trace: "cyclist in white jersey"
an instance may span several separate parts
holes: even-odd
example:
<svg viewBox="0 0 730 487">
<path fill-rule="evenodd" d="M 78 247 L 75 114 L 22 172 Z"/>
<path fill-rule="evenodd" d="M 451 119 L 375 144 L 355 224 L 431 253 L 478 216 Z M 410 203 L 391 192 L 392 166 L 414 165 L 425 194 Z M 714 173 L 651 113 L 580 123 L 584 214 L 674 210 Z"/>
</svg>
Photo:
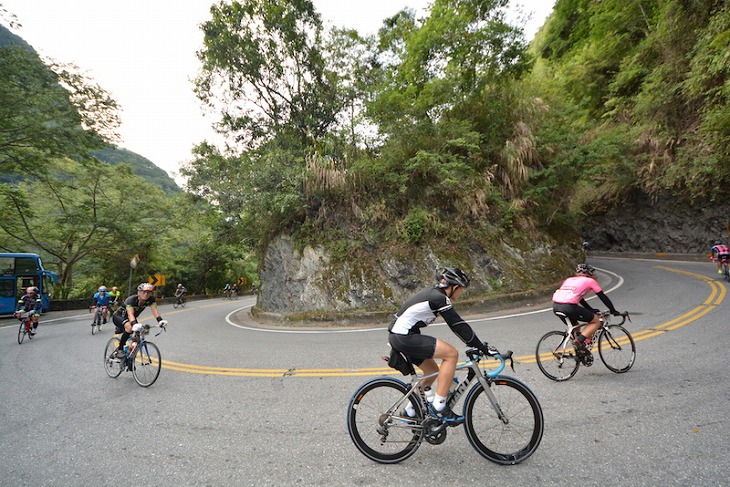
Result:
<svg viewBox="0 0 730 487">
<path fill-rule="evenodd" d="M 480 341 L 468 323 L 462 319 L 453 307 L 452 302 L 459 298 L 470 282 L 468 276 L 459 269 L 446 267 L 437 276 L 437 285 L 423 290 L 411 297 L 402 305 L 389 329 L 389 342 L 392 348 L 405 354 L 426 374 L 438 373 L 438 383 L 433 403 L 434 411 L 445 421 L 453 426 L 462 422 L 464 418 L 455 414 L 446 404 L 446 397 L 452 383 L 458 358 L 458 350 L 445 341 L 421 334 L 420 329 L 433 322 L 440 314 L 455 334 L 468 346 L 476 348 L 488 355 L 497 354 L 497 350 Z M 436 378 L 421 382 L 424 389 L 432 384 Z M 442 359 L 440 367 L 434 359 Z M 406 414 L 415 415 L 406 407 Z"/>
</svg>

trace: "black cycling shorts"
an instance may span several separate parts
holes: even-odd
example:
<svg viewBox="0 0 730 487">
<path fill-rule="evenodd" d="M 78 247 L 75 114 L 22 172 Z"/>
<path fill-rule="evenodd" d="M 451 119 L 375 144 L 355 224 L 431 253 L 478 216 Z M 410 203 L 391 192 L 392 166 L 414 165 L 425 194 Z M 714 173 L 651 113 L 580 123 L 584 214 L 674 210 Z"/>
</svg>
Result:
<svg viewBox="0 0 730 487">
<path fill-rule="evenodd" d="M 558 311 L 564 313 L 573 322 L 589 322 L 593 320 L 595 315 L 592 311 L 580 305 L 575 304 L 557 303 L 553 303 L 553 310 L 554 312 Z"/>
<path fill-rule="evenodd" d="M 393 349 L 402 352 L 407 355 L 414 365 L 419 366 L 425 359 L 429 359 L 434 356 L 436 345 L 436 338 L 418 333 L 416 334 L 402 335 L 393 333 L 389 333 L 389 343 Z"/>
<path fill-rule="evenodd" d="M 112 317 L 112 321 L 116 327 L 115 334 L 119 334 L 124 332 L 124 324 L 128 321 L 129 321 L 127 318 L 115 313 Z"/>
</svg>

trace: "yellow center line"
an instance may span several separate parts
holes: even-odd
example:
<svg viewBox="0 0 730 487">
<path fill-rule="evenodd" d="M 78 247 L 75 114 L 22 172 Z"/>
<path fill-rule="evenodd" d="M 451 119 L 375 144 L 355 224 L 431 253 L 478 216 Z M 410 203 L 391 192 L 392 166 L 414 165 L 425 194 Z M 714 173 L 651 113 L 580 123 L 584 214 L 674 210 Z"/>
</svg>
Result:
<svg viewBox="0 0 730 487">
<path fill-rule="evenodd" d="M 179 363 L 162 359 L 163 368 L 175 371 L 198 374 L 244 377 L 263 377 L 274 378 L 297 377 L 337 377 L 360 376 L 399 375 L 399 373 L 388 367 L 316 369 L 270 369 L 209 366 Z M 706 282 L 710 287 L 710 293 L 703 304 L 682 315 L 655 327 L 638 331 L 631 334 L 635 342 L 661 335 L 669 331 L 674 330 L 693 322 L 711 312 L 725 299 L 727 292 L 726 286 L 705 276 L 682 270 L 659 266 L 653 268 L 685 275 Z M 536 361 L 534 354 L 515 357 L 515 363 L 532 363 Z M 496 361 L 482 362 L 486 369 L 495 367 Z M 168 314 L 180 313 L 184 310 L 179 310 Z M 627 338 L 618 342 L 628 342 Z M 199 307 L 208 307 L 212 305 Z"/>
</svg>

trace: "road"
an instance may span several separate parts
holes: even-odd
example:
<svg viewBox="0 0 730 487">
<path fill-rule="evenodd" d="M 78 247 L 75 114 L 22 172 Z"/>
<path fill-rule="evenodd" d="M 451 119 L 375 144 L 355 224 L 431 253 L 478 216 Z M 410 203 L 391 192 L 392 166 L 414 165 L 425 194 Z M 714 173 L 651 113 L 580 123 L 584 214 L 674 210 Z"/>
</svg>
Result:
<svg viewBox="0 0 730 487">
<path fill-rule="evenodd" d="M 246 312 L 253 299 L 195 301 L 183 309 L 161 306 L 162 315 L 170 321 L 169 331 L 153 339 L 161 349 L 164 365 L 158 381 L 148 389 L 139 387 L 128 372 L 116 379 L 107 378 L 102 363 L 104 345 L 113 332 L 110 325 L 93 337 L 90 332 L 91 315 L 73 312 L 45 315 L 37 337 L 18 346 L 15 320 L 0 319 L 0 449 L 0 486 L 245 486 L 294 485 L 298 486 L 553 485 L 649 486 L 664 485 L 720 486 L 729 484 L 730 408 L 727 357 L 729 343 L 727 286 L 707 263 L 597 258 L 590 262 L 601 270 L 598 279 L 619 310 L 630 310 L 634 322 L 627 326 L 637 340 L 637 362 L 627 374 L 612 374 L 599 360 L 566 383 L 554 383 L 542 375 L 534 361 L 534 347 L 544 332 L 562 327 L 545 302 L 483 315 L 466 316 L 480 337 L 502 349 L 513 349 L 518 360 L 513 375 L 533 388 L 545 411 L 545 436 L 536 453 L 520 466 L 499 466 L 486 461 L 471 448 L 461 428 L 452 429 L 443 445 L 424 445 L 404 463 L 387 466 L 371 462 L 357 451 L 346 432 L 345 411 L 352 392 L 368 378 L 389 373 L 380 359 L 388 350 L 385 326 L 322 329 L 263 327 L 249 321 Z M 427 331 L 460 346 L 457 338 L 439 320 Z"/>
</svg>

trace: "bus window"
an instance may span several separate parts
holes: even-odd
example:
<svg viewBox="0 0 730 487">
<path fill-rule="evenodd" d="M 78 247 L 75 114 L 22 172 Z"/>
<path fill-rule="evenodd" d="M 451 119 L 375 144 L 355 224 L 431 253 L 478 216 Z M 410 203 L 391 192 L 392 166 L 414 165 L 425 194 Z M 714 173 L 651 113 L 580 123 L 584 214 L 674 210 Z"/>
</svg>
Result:
<svg viewBox="0 0 730 487">
<path fill-rule="evenodd" d="M 15 257 L 8 257 L 0 256 L 0 275 L 11 276 L 15 274 L 14 269 L 15 265 Z"/>
<path fill-rule="evenodd" d="M 14 280 L 10 279 L 0 279 L 0 297 L 9 298 L 15 298 L 15 289 Z"/>
<path fill-rule="evenodd" d="M 15 274 L 35 274 L 39 271 L 37 264 L 36 265 L 37 258 L 29 257 L 17 257 L 15 260 Z"/>
</svg>

